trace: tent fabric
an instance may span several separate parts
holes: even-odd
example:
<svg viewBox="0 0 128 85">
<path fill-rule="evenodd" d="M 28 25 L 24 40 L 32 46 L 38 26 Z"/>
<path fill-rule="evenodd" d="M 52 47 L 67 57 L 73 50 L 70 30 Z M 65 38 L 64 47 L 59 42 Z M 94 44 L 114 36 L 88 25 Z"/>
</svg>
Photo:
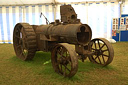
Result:
<svg viewBox="0 0 128 85">
<path fill-rule="evenodd" d="M 127 0 L 123 6 L 122 10 L 122 14 L 128 14 L 128 2 Z"/>
<path fill-rule="evenodd" d="M 55 2 L 58 3 L 68 3 L 72 2 L 70 3 L 74 2 L 72 3 L 77 2 L 98 2 L 102 1 L 106 2 L 110 1 L 108 2 L 112 1 L 110 2 L 115 1 L 119 1 L 117 0 L 0 0 L 0 5 L 22 5 L 35 4 L 51 4 Z"/>
<path fill-rule="evenodd" d="M 33 6 L 16 6 L 0 7 L 0 43 L 12 43 L 13 37 L 13 30 L 16 24 L 21 22 L 25 22 L 30 24 L 33 25 L 37 25 L 46 24 L 46 22 L 43 16 L 40 18 L 41 11 L 46 17 L 47 17 L 50 22 L 53 22 L 54 21 L 53 6 L 51 5 L 35 5 Z"/>
<path fill-rule="evenodd" d="M 0 43 L 12 43 L 13 37 L 13 30 L 16 23 L 23 22 L 30 23 L 32 26 L 32 24 L 37 25 L 45 24 L 46 22 L 43 16 L 40 19 L 40 14 L 41 12 L 47 17 L 50 22 L 53 22 L 55 17 L 56 17 L 56 19 L 60 19 L 60 6 L 63 5 L 64 4 L 58 5 L 57 4 L 56 13 L 54 13 L 55 11 L 55 10 L 53 5 L 38 5 L 20 6 L 1 6 L 0 9 Z M 111 38 L 111 30 L 112 18 L 120 17 L 119 16 L 119 4 L 117 3 L 112 2 L 107 2 L 105 3 L 89 3 L 75 4 L 71 4 L 74 8 L 77 14 L 78 14 L 78 18 L 82 20 L 80 21 L 84 24 L 88 24 L 91 27 L 92 31 L 92 38 L 100 37 L 107 38 Z M 57 15 L 55 16 L 54 14 L 55 14 Z"/>
<path fill-rule="evenodd" d="M 49 3 L 53 3 L 53 0 L 0 0 L 0 5 L 20 5 L 33 4 L 38 4 Z"/>
</svg>

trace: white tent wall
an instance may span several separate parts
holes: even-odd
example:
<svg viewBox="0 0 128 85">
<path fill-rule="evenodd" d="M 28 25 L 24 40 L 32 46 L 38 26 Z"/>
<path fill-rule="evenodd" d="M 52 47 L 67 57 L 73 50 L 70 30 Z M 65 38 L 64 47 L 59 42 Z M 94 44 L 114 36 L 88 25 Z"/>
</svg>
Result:
<svg viewBox="0 0 128 85">
<path fill-rule="evenodd" d="M 40 14 L 41 12 L 47 17 L 50 22 L 53 22 L 54 20 L 54 10 L 52 5 L 31 5 L 29 6 L 1 6 L 0 9 L 0 43 L 12 43 L 13 37 L 13 32 L 14 26 L 18 23 L 23 22 L 30 23 L 32 25 L 37 25 L 46 24 L 46 21 L 43 16 L 40 19 Z"/>
<path fill-rule="evenodd" d="M 128 0 L 126 0 L 124 4 L 121 6 L 123 6 L 122 9 L 122 14 L 128 14 Z"/>
<path fill-rule="evenodd" d="M 55 9 L 53 5 L 37 5 L 19 6 L 0 6 L 0 43 L 12 43 L 13 35 L 13 30 L 15 25 L 20 22 L 24 22 L 37 25 L 44 24 L 46 23 L 46 21 L 43 16 L 40 19 L 40 14 L 41 12 L 47 17 L 50 22 L 53 22 L 55 17 L 57 18 L 55 19 L 60 19 L 60 6 L 64 4 L 57 4 L 56 8 Z M 87 24 L 91 27 L 92 31 L 92 37 L 94 38 L 98 37 L 111 38 L 111 32 L 112 18 L 119 17 L 120 13 L 118 12 L 120 11 L 119 8 L 120 7 L 118 3 L 119 2 L 101 2 L 95 3 L 97 2 L 91 3 L 92 2 L 88 3 L 84 2 L 85 3 L 78 3 L 76 4 L 70 3 L 75 9 L 76 13 L 78 14 L 78 18 L 82 20 L 80 21 L 85 24 Z"/>
</svg>

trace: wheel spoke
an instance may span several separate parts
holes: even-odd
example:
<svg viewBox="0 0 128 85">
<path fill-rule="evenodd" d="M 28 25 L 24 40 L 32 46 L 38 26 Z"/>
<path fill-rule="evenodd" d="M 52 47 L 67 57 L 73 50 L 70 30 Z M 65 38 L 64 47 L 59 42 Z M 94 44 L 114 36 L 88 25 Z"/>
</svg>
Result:
<svg viewBox="0 0 128 85">
<path fill-rule="evenodd" d="M 66 69 L 64 65 L 63 64 L 64 68 L 63 70 L 62 68 L 62 73 L 65 77 L 66 75 Z"/>
<path fill-rule="evenodd" d="M 95 48 L 96 49 L 97 49 L 96 45 L 96 41 L 94 42 Z"/>
<path fill-rule="evenodd" d="M 103 52 L 108 51 L 108 49 L 104 50 L 101 51 Z"/>
<path fill-rule="evenodd" d="M 61 53 L 61 57 L 63 54 L 63 48 L 62 46 Z"/>
<path fill-rule="evenodd" d="M 63 47 L 60 47 L 59 50 L 58 50 L 60 55 L 63 56 Z"/>
<path fill-rule="evenodd" d="M 65 65 L 64 66 L 70 73 L 71 70 Z"/>
<path fill-rule="evenodd" d="M 61 54 L 62 48 L 59 48 L 57 51 L 57 53 L 61 56 L 62 56 L 62 52 Z"/>
<path fill-rule="evenodd" d="M 93 45 L 93 42 L 90 42 L 90 49 Z"/>
<path fill-rule="evenodd" d="M 17 29 L 19 32 L 21 31 L 19 26 Z"/>
<path fill-rule="evenodd" d="M 103 56 L 110 57 L 108 55 L 102 54 Z"/>
<path fill-rule="evenodd" d="M 21 52 L 19 56 L 20 58 L 23 53 Z"/>
<path fill-rule="evenodd" d="M 96 50 L 97 49 L 91 48 L 92 50 Z"/>
<path fill-rule="evenodd" d="M 69 56 L 68 60 L 68 64 L 70 64 L 71 66 L 71 61 Z"/>
<path fill-rule="evenodd" d="M 103 60 L 103 61 L 105 65 L 105 60 L 103 54 L 102 56 Z"/>
<path fill-rule="evenodd" d="M 18 44 L 17 49 L 22 46 L 20 44 L 19 46 Z"/>
<path fill-rule="evenodd" d="M 98 59 L 100 63 L 101 64 L 102 64 L 100 59 L 98 55 Z"/>
<path fill-rule="evenodd" d="M 60 64 L 60 72 L 64 72 L 62 70 L 62 64 Z"/>
<path fill-rule="evenodd" d="M 20 39 L 20 36 L 15 35 L 15 37 Z"/>
<path fill-rule="evenodd" d="M 100 50 L 100 44 L 98 39 L 98 44 Z"/>
<path fill-rule="evenodd" d="M 63 54 L 67 53 L 67 50 L 64 48 L 63 47 L 61 54 L 62 52 L 62 55 L 67 56 Z"/>
<path fill-rule="evenodd" d="M 59 65 L 60 63 L 60 61 L 57 57 L 56 63 L 57 61 L 56 65 Z"/>
<path fill-rule="evenodd" d="M 99 57 L 97 56 L 93 59 L 95 60 Z"/>
<path fill-rule="evenodd" d="M 104 43 L 101 48 L 98 50 L 101 50 L 105 45 Z"/>
<path fill-rule="evenodd" d="M 68 57 L 68 52 L 66 52 L 66 57 Z"/>
</svg>

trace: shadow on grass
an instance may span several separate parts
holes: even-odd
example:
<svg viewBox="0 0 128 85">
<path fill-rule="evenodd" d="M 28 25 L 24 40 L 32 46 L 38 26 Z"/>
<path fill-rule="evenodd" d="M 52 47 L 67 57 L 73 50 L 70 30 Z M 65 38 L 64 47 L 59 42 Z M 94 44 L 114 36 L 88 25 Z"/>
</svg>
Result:
<svg viewBox="0 0 128 85">
<path fill-rule="evenodd" d="M 29 61 L 23 61 L 15 56 L 10 59 L 13 64 L 17 64 L 19 66 L 23 66 L 32 68 L 35 74 L 38 75 L 49 77 L 51 77 L 51 78 L 53 81 L 56 80 L 56 79 L 61 81 L 63 82 L 67 81 L 65 82 L 69 81 L 67 82 L 74 81 L 85 81 L 83 80 L 85 76 L 86 75 L 82 75 L 91 71 L 94 71 L 95 69 L 108 70 L 112 70 L 116 69 L 111 66 L 110 65 L 105 67 L 100 66 L 96 64 L 94 64 L 90 62 L 89 62 L 87 59 L 84 63 L 80 61 L 78 63 L 78 70 L 76 74 L 76 75 L 71 78 L 65 78 L 62 76 L 54 72 L 53 67 L 52 69 L 52 65 L 50 61 L 51 59 L 51 55 L 50 53 L 42 52 L 37 52 L 33 60 Z M 48 61 L 50 62 L 44 65 L 45 62 L 49 62 Z"/>
<path fill-rule="evenodd" d="M 43 73 L 44 74 L 48 76 L 50 73 L 50 77 L 54 80 L 56 80 L 56 79 L 63 82 L 78 81 L 79 82 L 80 80 L 80 82 L 84 81 L 85 77 L 89 78 L 88 77 L 88 76 L 85 75 L 92 71 L 96 71 L 94 70 L 98 69 L 102 71 L 102 70 L 105 71 L 109 71 L 107 70 L 112 71 L 116 69 L 112 66 L 110 65 L 109 65 L 105 67 L 103 67 L 99 65 L 92 63 L 89 61 L 81 62 L 80 60 L 78 63 L 78 70 L 76 74 L 74 74 L 76 75 L 71 78 L 66 78 L 56 73 L 52 70 L 51 69 L 53 68 L 48 67 L 50 66 L 45 67 L 45 69 Z"/>
<path fill-rule="evenodd" d="M 15 56 L 14 56 L 10 59 L 11 61 L 12 62 L 16 64 L 21 64 L 22 66 L 22 64 L 26 66 L 39 66 L 45 63 L 46 62 L 51 60 L 51 55 L 48 51 L 47 53 L 45 52 L 37 52 L 32 60 L 28 61 L 24 61 Z"/>
<path fill-rule="evenodd" d="M 91 63 L 93 62 L 87 61 L 83 62 L 79 61 L 79 68 L 81 68 L 77 71 L 86 71 L 86 72 L 97 69 L 109 70 L 113 70 L 116 69 L 112 66 L 111 65 L 105 66 L 104 67 L 97 64 Z"/>
</svg>

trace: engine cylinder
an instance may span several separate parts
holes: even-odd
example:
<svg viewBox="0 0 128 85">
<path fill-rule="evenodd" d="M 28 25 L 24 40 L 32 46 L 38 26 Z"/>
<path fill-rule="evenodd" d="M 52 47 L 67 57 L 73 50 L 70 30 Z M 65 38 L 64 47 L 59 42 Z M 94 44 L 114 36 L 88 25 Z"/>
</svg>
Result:
<svg viewBox="0 0 128 85">
<path fill-rule="evenodd" d="M 92 34 L 91 28 L 86 24 L 73 24 L 61 25 L 63 24 L 59 25 L 54 25 L 50 24 L 52 25 L 42 25 L 36 28 L 36 33 L 40 33 L 40 34 L 45 36 L 47 38 L 42 38 L 42 39 L 51 41 L 53 40 L 49 39 L 53 37 L 56 38 L 56 41 L 65 43 L 76 44 L 82 44 L 82 45 L 86 44 L 91 40 Z"/>
</svg>

